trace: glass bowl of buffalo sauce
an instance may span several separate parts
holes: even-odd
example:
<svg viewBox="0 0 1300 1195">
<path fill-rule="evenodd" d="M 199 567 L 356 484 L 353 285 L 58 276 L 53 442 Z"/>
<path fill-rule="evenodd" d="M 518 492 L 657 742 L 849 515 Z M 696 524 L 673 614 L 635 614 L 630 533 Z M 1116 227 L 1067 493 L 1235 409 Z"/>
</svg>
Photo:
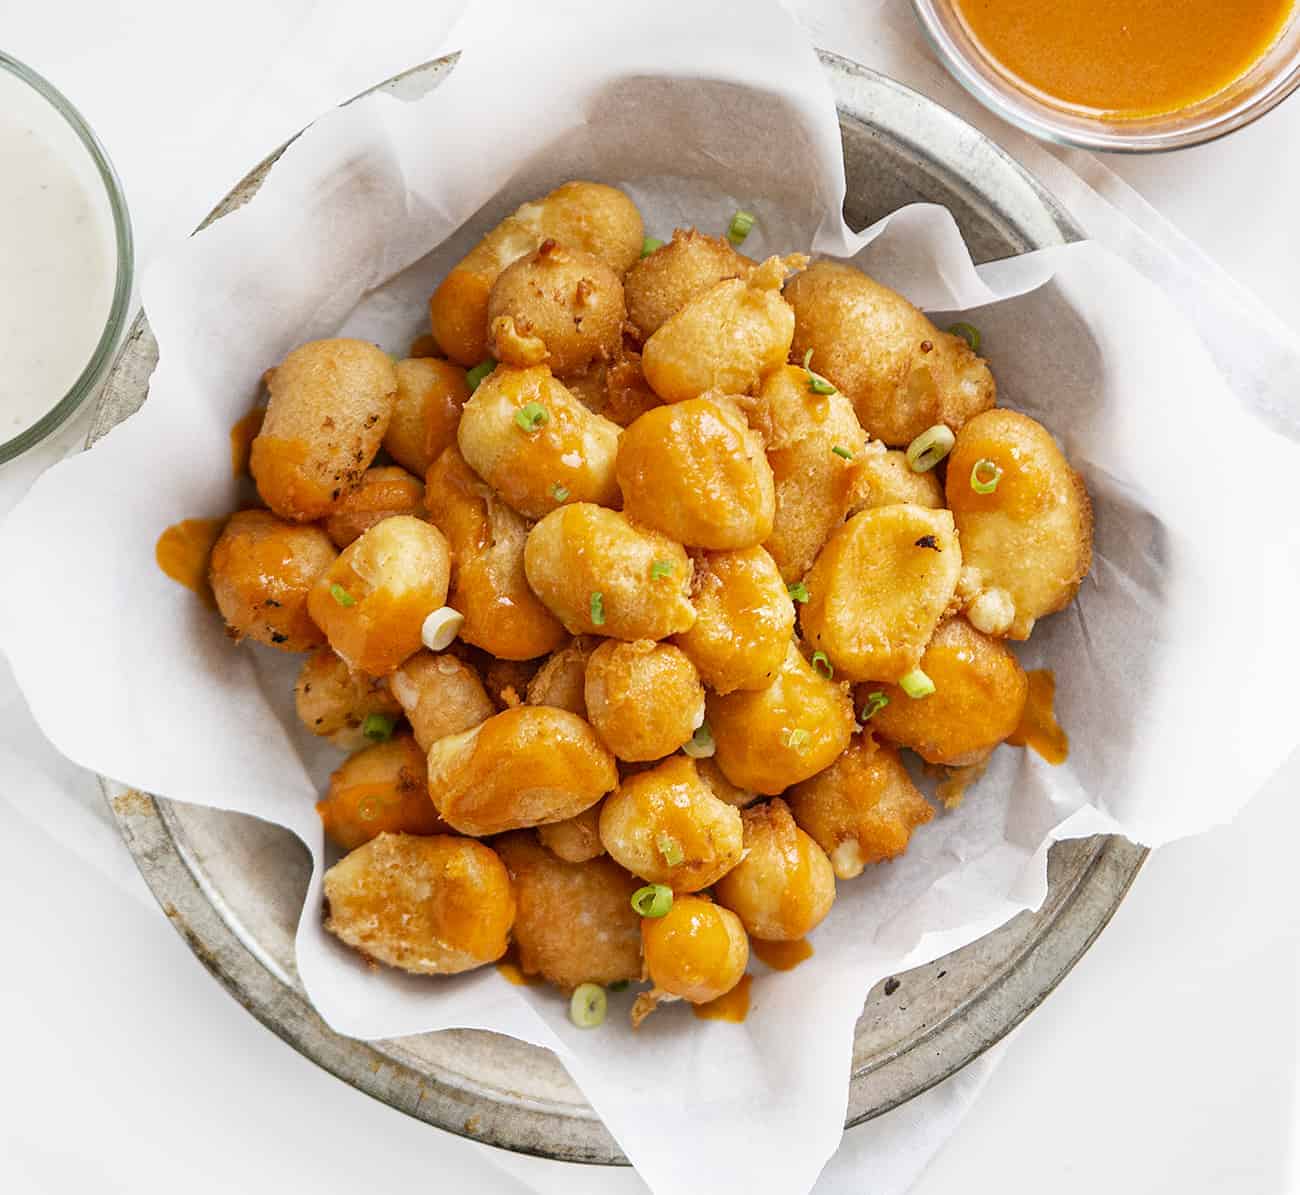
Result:
<svg viewBox="0 0 1300 1195">
<path fill-rule="evenodd" d="M 1300 87 L 1300 0 L 1032 0 L 913 0 L 917 15 L 934 48 L 956 79 L 987 107 L 1038 138 L 1094 150 L 1141 153 L 1165 151 L 1208 142 L 1253 122 Z"/>
</svg>

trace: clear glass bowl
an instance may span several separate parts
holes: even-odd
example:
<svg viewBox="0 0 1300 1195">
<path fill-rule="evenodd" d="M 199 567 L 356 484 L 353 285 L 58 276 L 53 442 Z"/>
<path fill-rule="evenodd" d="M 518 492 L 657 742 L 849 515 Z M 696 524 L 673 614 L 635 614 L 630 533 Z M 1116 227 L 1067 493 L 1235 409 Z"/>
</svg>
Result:
<svg viewBox="0 0 1300 1195">
<path fill-rule="evenodd" d="M 1027 86 L 988 55 L 968 31 L 951 0 L 913 0 L 914 9 L 923 29 L 942 62 L 959 83 L 990 110 L 1033 135 L 1046 140 L 1092 150 L 1134 153 L 1162 152 L 1208 142 L 1254 122 L 1300 87 L 1300 7 L 1292 15 L 1270 51 L 1239 79 L 1219 93 L 1192 106 L 1164 114 L 1128 119 L 1104 119 L 1085 109 L 1068 105 Z"/>
<path fill-rule="evenodd" d="M 103 193 L 91 197 L 97 208 L 103 207 L 104 225 L 111 225 L 112 253 L 115 258 L 115 271 L 105 324 L 79 374 L 64 393 L 50 395 L 50 405 L 41 416 L 10 438 L 0 441 L 0 464 L 14 458 L 48 437 L 82 405 L 100 381 L 127 319 L 133 283 L 133 238 L 125 197 L 118 177 L 98 138 L 72 104 L 50 83 L 26 65 L 0 51 L 0 75 L 6 75 L 51 108 L 61 123 L 50 124 L 59 131 L 60 150 L 72 155 L 85 154 L 83 160 L 72 163 L 78 176 L 102 183 Z M 47 313 L 50 320 L 60 320 L 58 310 Z M 71 131 L 72 136 L 64 137 L 64 126 Z"/>
</svg>

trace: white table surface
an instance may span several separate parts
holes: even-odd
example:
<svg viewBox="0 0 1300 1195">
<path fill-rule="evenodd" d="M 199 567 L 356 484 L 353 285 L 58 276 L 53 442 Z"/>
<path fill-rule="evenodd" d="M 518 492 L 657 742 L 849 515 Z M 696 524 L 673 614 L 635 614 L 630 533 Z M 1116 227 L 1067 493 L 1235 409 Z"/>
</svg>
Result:
<svg viewBox="0 0 1300 1195">
<path fill-rule="evenodd" d="M 5 813 L 0 905 L 5 948 L 0 973 L 5 1079 L 0 1084 L 0 1191 L 263 1192 L 304 1187 L 320 1192 L 419 1189 L 521 1192 L 509 1177 L 485 1186 L 481 1166 L 458 1148 L 440 1149 L 431 1169 L 427 1129 L 327 1076 L 264 1030 L 216 985 L 146 898 L 130 870 L 88 868 L 76 852 L 77 834 L 58 840 L 28 815 L 41 790 L 0 775 L 0 812 Z M 1299 1190 L 1297 1073 L 1300 1060 L 1300 928 L 1293 856 L 1300 829 L 1298 794 L 1275 790 L 1259 797 L 1234 826 L 1164 849 L 1149 861 L 1110 927 L 1048 1002 L 1020 1029 L 982 1096 L 914 1189 L 920 1195 L 999 1189 L 1008 1192 L 1277 1195 Z M 44 0 L 4 14 L 0 46 L 49 74 L 89 116 L 114 156 L 134 202 L 142 258 L 192 223 L 248 164 L 317 109 L 430 54 L 442 34 L 437 14 L 420 30 L 383 24 L 384 0 L 366 5 L 376 18 L 363 34 L 334 20 L 315 23 L 308 37 L 292 32 L 318 6 L 304 0 L 265 5 L 235 0 L 220 10 L 126 0 Z M 1250 130 L 1212 146 L 1160 158 L 1108 159 L 1108 164 L 1229 271 L 1300 328 L 1293 291 L 1300 251 L 1300 99 Z M 867 58 L 875 31 L 856 5 L 838 0 L 793 3 L 818 44 L 851 57 Z M 260 68 L 284 54 L 323 60 L 316 91 L 293 90 Z M 231 77 L 248 80 L 242 97 L 268 115 L 257 127 L 237 120 L 230 99 Z M 369 61 L 387 67 L 358 78 L 348 64 L 359 35 L 371 38 Z M 195 149 L 216 141 L 226 150 L 216 159 Z M 234 12 L 258 21 L 253 42 Z"/>
</svg>

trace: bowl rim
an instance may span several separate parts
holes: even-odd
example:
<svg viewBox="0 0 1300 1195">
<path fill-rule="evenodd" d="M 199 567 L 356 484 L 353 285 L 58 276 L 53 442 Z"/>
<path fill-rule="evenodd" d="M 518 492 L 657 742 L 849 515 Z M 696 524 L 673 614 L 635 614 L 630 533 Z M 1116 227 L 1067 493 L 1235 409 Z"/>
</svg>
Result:
<svg viewBox="0 0 1300 1195">
<path fill-rule="evenodd" d="M 1175 132 L 1128 135 L 1118 132 L 1093 131 L 1062 126 L 1049 118 L 1050 108 L 1026 98 L 1025 107 L 1010 103 L 1002 91 L 988 82 L 970 59 L 955 48 L 939 20 L 939 8 L 951 7 L 951 0 L 911 0 L 912 11 L 931 49 L 952 78 L 987 110 L 1036 139 L 1069 148 L 1126 155 L 1154 155 L 1210 144 L 1252 124 L 1273 110 L 1300 88 L 1300 57 L 1264 91 L 1243 104 L 1197 127 Z M 1300 24 L 1300 5 L 1296 6 L 1283 31 Z"/>
<path fill-rule="evenodd" d="M 88 400 L 109 364 L 128 317 L 134 279 L 134 235 L 125 192 L 120 179 L 100 139 L 70 100 L 39 72 L 0 49 L 0 70 L 8 73 L 40 95 L 71 128 L 89 156 L 104 187 L 112 216 L 116 275 L 106 322 L 93 350 L 81 372 L 63 396 L 35 422 L 13 437 L 0 442 L 0 465 L 25 453 L 60 428 Z"/>
</svg>

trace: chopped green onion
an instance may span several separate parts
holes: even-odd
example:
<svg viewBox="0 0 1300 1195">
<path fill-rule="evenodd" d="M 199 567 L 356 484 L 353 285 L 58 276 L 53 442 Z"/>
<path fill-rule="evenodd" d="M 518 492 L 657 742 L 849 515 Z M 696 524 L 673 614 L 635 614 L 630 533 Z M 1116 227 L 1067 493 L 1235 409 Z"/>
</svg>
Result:
<svg viewBox="0 0 1300 1195">
<path fill-rule="evenodd" d="M 603 593 L 598 590 L 591 593 L 589 602 L 591 622 L 596 626 L 602 626 L 605 622 L 605 615 Z"/>
<path fill-rule="evenodd" d="M 846 460 L 852 460 L 854 456 L 853 451 L 841 446 L 837 445 L 832 447 L 832 452 L 836 455 Z"/>
<path fill-rule="evenodd" d="M 493 358 L 489 357 L 466 372 L 466 381 L 472 393 L 482 381 L 493 371 L 497 364 Z"/>
<path fill-rule="evenodd" d="M 947 329 L 949 333 L 958 336 L 967 341 L 973 351 L 979 353 L 982 341 L 982 337 L 980 331 L 970 323 L 964 322 L 959 322 L 952 325 Z"/>
<path fill-rule="evenodd" d="M 800 581 L 787 586 L 789 595 L 793 601 L 801 603 L 808 603 L 810 595 L 805 582 Z"/>
<path fill-rule="evenodd" d="M 657 848 L 667 864 L 671 867 L 679 866 L 684 860 L 684 853 L 681 844 L 672 836 L 662 830 L 657 837 L 656 842 Z"/>
<path fill-rule="evenodd" d="M 605 989 L 597 984 L 588 982 L 579 985 L 572 994 L 570 1005 L 570 1019 L 577 1027 L 587 1029 L 599 1027 L 605 1019 L 607 1008 L 607 997 Z"/>
<path fill-rule="evenodd" d="M 811 740 L 811 733 L 803 728 L 788 730 L 785 741 L 785 745 L 791 749 L 796 750 L 801 750 Z"/>
<path fill-rule="evenodd" d="M 829 381 L 820 375 L 808 370 L 808 388 L 811 393 L 824 396 L 836 393 L 836 387 Z"/>
<path fill-rule="evenodd" d="M 744 210 L 737 210 L 733 216 L 727 231 L 727 239 L 735 246 L 739 246 L 746 238 L 754 225 L 755 219 L 753 214 Z"/>
<path fill-rule="evenodd" d="M 621 992 L 625 990 L 629 987 L 630 981 L 625 978 L 611 982 L 608 986 L 608 991 L 613 992 Z"/>
<path fill-rule="evenodd" d="M 644 259 L 663 246 L 665 242 L 655 237 L 648 236 L 643 239 L 641 254 Z"/>
<path fill-rule="evenodd" d="M 691 758 L 709 758 L 715 754 L 716 746 L 708 724 L 703 722 L 694 732 L 691 738 L 682 747 L 683 753 Z"/>
<path fill-rule="evenodd" d="M 394 719 L 383 714 L 373 713 L 366 716 L 363 722 L 362 731 L 365 738 L 374 742 L 385 742 L 391 738 L 395 725 Z"/>
<path fill-rule="evenodd" d="M 516 412 L 514 418 L 517 425 L 525 432 L 531 434 L 537 432 L 549 422 L 549 412 L 542 404 L 535 402 L 528 402 Z"/>
<path fill-rule="evenodd" d="M 971 488 L 977 493 L 986 495 L 994 492 L 997 488 L 1003 473 L 1002 468 L 993 461 L 987 458 L 982 458 L 973 465 L 970 477 Z"/>
<path fill-rule="evenodd" d="M 948 455 L 955 443 L 955 435 L 946 425 L 938 424 L 924 431 L 913 440 L 906 451 L 907 462 L 912 471 L 918 473 L 926 472 L 933 468 Z"/>
<path fill-rule="evenodd" d="M 910 698 L 917 699 L 926 697 L 934 693 L 936 688 L 931 678 L 919 667 L 910 671 L 900 678 L 899 685 Z"/>
<path fill-rule="evenodd" d="M 356 605 L 356 600 L 341 584 L 335 583 L 330 586 L 330 596 L 341 606 L 348 608 Z"/>
<path fill-rule="evenodd" d="M 859 716 L 861 722 L 865 723 L 889 704 L 889 697 L 881 691 L 875 691 L 868 694 L 866 703 Z"/>
<path fill-rule="evenodd" d="M 828 679 L 832 679 L 834 674 L 834 668 L 825 652 L 820 651 L 816 651 L 811 658 L 814 669 L 823 674 Z"/>
<path fill-rule="evenodd" d="M 564 502 L 570 497 L 570 492 L 568 488 L 556 482 L 551 488 L 551 495 L 559 504 Z"/>
<path fill-rule="evenodd" d="M 671 561 L 661 560 L 656 560 L 652 563 L 651 572 L 651 581 L 658 580 L 662 578 L 672 576 L 674 572 L 674 566 Z"/>
<path fill-rule="evenodd" d="M 648 918 L 661 918 L 671 910 L 673 903 L 673 890 L 665 884 L 648 884 L 638 889 L 631 898 L 632 907 L 638 915 Z"/>
</svg>

